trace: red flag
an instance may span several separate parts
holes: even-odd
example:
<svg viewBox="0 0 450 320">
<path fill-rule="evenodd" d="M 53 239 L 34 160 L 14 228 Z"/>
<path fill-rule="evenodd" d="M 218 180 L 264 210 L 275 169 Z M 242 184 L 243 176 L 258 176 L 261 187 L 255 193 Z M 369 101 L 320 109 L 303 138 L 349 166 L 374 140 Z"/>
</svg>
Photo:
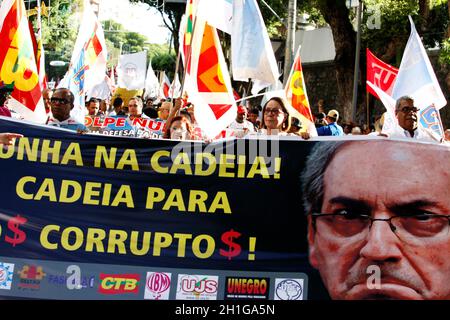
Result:
<svg viewBox="0 0 450 320">
<path fill-rule="evenodd" d="M 398 69 L 378 59 L 367 47 L 366 51 L 367 59 L 367 81 L 369 81 L 386 93 L 390 96 L 391 95 L 398 72 Z M 366 85 L 366 90 L 376 97 L 378 99 L 380 99 L 376 93 L 370 86 Z"/>
<path fill-rule="evenodd" d="M 286 95 L 292 106 L 295 109 L 306 118 L 313 122 L 313 118 L 307 95 L 306 90 L 302 68 L 300 54 L 298 49 L 286 88 Z"/>
<path fill-rule="evenodd" d="M 14 84 L 14 91 L 12 92 L 11 99 L 8 104 L 12 109 L 20 113 L 25 119 L 42 123 L 46 121 L 46 115 L 43 103 L 41 90 L 33 45 L 23 0 L 4 0 L 1 5 L 0 10 L 0 17 L 5 17 L 0 26 L 0 66 L 0 80 L 7 84 Z"/>
<path fill-rule="evenodd" d="M 295 111 L 289 113 L 293 116 L 298 118 L 302 123 L 302 131 L 307 131 L 313 136 L 317 136 L 317 132 L 315 127 L 310 105 L 308 99 L 304 79 L 301 62 L 300 53 L 300 48 L 299 48 L 296 55 L 285 90 L 286 96 L 288 101 Z"/>
<path fill-rule="evenodd" d="M 234 99 L 229 75 L 216 29 L 210 26 L 202 18 L 196 17 L 196 27 L 192 38 L 191 49 L 191 68 L 190 73 L 186 75 L 187 90 L 190 100 L 195 106 L 195 117 L 199 125 L 208 137 L 213 138 L 224 129 L 235 119 L 237 110 L 236 104 Z"/>
<path fill-rule="evenodd" d="M 33 45 L 33 49 L 36 60 L 36 65 L 38 70 L 39 78 L 39 82 L 42 90 L 46 89 L 48 85 L 47 86 L 47 81 L 45 73 L 45 65 L 44 60 L 42 40 L 39 34 L 40 30 L 36 36 L 31 21 L 29 21 L 29 26 L 30 34 Z M 39 39 L 36 39 L 38 35 Z M 40 18 L 40 16 L 37 17 Z"/>
<path fill-rule="evenodd" d="M 160 98 L 164 98 L 165 99 L 169 98 L 169 92 L 171 84 L 169 79 L 164 70 L 160 75 L 160 92 L 159 94 Z"/>
</svg>

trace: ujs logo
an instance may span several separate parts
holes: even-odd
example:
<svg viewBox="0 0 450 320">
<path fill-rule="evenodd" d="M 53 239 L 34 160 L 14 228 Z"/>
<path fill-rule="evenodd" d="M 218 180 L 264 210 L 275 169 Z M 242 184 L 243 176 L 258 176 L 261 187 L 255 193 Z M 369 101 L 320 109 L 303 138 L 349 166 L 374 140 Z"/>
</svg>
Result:
<svg viewBox="0 0 450 320">
<path fill-rule="evenodd" d="M 176 299 L 179 300 L 217 300 L 218 276 L 200 275 L 194 275 L 178 274 L 178 281 Z"/>
</svg>

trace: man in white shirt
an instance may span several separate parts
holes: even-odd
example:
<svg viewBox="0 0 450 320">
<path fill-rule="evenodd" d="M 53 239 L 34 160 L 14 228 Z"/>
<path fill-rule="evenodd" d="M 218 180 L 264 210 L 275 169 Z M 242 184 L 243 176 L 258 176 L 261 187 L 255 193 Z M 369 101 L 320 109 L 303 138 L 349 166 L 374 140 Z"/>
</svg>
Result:
<svg viewBox="0 0 450 320">
<path fill-rule="evenodd" d="M 236 119 L 230 124 L 228 128 L 234 130 L 236 134 L 237 137 L 242 137 L 248 133 L 251 132 L 255 132 L 255 128 L 253 124 L 250 121 L 246 120 L 247 116 L 247 108 L 244 106 L 238 106 Z"/>
<path fill-rule="evenodd" d="M 430 129 L 426 129 L 418 125 L 418 114 L 419 109 L 414 106 L 414 99 L 408 96 L 403 96 L 396 101 L 395 114 L 397 118 L 400 128 L 395 132 L 389 135 L 389 137 L 394 138 L 411 138 L 425 141 L 436 142 L 440 142 L 441 139 Z"/>
</svg>

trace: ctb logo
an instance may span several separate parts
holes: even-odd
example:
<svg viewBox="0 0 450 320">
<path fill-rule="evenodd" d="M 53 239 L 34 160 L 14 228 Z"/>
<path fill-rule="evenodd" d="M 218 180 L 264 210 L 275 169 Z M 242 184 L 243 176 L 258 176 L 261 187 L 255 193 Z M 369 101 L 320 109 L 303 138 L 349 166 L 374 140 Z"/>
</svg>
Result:
<svg viewBox="0 0 450 320">
<path fill-rule="evenodd" d="M 100 276 L 100 281 L 99 292 L 103 294 L 122 294 L 131 293 L 138 294 L 139 290 L 139 286 L 140 276 L 139 274 L 105 274 L 101 273 Z"/>
</svg>

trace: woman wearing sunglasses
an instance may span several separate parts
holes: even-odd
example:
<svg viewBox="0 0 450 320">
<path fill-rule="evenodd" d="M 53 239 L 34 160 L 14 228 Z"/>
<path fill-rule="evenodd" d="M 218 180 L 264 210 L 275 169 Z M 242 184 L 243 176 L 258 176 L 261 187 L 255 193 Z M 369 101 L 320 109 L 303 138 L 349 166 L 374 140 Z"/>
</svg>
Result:
<svg viewBox="0 0 450 320">
<path fill-rule="evenodd" d="M 274 97 L 267 101 L 263 108 L 262 113 L 262 122 L 261 129 L 258 130 L 258 134 L 262 135 L 291 136 L 295 136 L 295 133 L 288 133 L 289 129 L 290 117 L 284 102 L 280 97 Z M 303 139 L 309 139 L 309 134 L 305 132 L 300 134 Z"/>
</svg>

